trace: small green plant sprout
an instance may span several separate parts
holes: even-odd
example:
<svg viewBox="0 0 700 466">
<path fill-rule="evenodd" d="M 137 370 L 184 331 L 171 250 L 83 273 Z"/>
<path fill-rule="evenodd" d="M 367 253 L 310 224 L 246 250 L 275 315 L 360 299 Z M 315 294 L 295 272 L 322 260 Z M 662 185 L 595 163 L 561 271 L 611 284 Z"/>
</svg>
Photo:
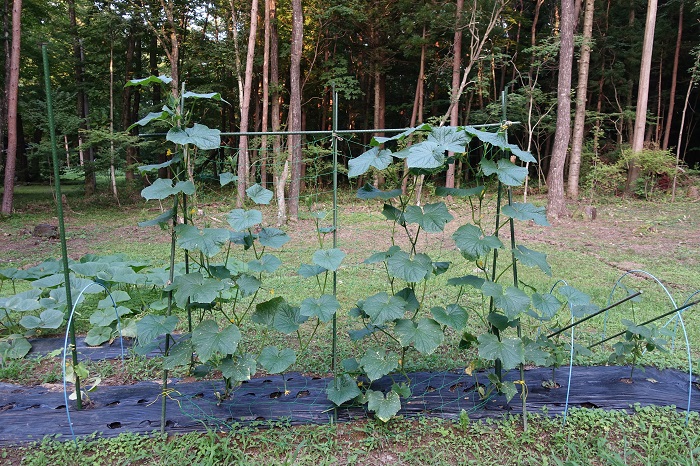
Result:
<svg viewBox="0 0 700 466">
<path fill-rule="evenodd" d="M 85 405 L 89 405 L 91 401 L 88 394 L 96 391 L 101 381 L 100 377 L 89 378 L 89 372 L 85 365 L 81 362 L 74 367 L 71 360 L 67 360 L 65 370 L 65 379 L 66 383 L 75 384 L 76 376 L 86 385 L 83 386 L 88 388 L 81 388 L 81 399 Z M 77 400 L 78 395 L 74 388 L 72 392 L 69 396 L 69 400 Z"/>
<path fill-rule="evenodd" d="M 628 383 L 632 383 L 634 370 L 645 353 L 657 350 L 666 352 L 666 340 L 662 338 L 667 333 L 664 329 L 660 329 L 653 324 L 641 325 L 637 325 L 633 322 L 623 319 L 622 324 L 626 326 L 627 330 L 624 334 L 624 340 L 617 342 L 613 345 L 613 352 L 609 358 L 609 363 L 615 363 L 620 365 L 629 364 L 631 368 L 629 379 L 623 380 Z M 642 370 L 644 366 L 639 366 Z"/>
</svg>

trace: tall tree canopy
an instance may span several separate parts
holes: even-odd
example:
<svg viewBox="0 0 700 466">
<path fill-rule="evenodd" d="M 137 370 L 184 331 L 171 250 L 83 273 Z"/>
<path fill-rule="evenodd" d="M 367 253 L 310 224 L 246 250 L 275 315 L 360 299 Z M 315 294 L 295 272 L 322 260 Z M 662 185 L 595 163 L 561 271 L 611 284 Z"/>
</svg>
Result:
<svg viewBox="0 0 700 466">
<path fill-rule="evenodd" d="M 330 128 L 331 88 L 339 92 L 339 127 L 353 129 L 400 128 L 423 121 L 456 125 L 500 122 L 501 117 L 500 92 L 508 90 L 507 119 L 521 122 L 508 130 L 514 141 L 531 150 L 540 164 L 529 167 L 533 185 L 543 181 L 553 164 L 563 182 L 569 172 L 568 144 L 554 136 L 574 119 L 570 111 L 555 112 L 563 97 L 556 92 L 561 78 L 559 43 L 565 28 L 571 28 L 575 45 L 569 96 L 578 104 L 571 183 L 591 183 L 592 167 L 621 161 L 635 134 L 645 148 L 667 147 L 689 166 L 699 163 L 700 132 L 694 111 L 681 118 L 684 107 L 692 109 L 700 95 L 690 82 L 699 41 L 698 5 L 672 0 L 658 5 L 650 62 L 642 61 L 647 12 L 647 0 L 580 2 L 571 24 L 563 21 L 566 11 L 559 1 L 487 0 L 307 0 L 247 1 L 117 0 L 106 2 L 91 0 L 26 0 L 21 10 L 22 39 L 12 37 L 13 21 L 5 21 L 7 43 L 2 59 L 5 71 L 0 102 L 0 164 L 6 192 L 15 183 L 45 181 L 48 176 L 48 143 L 38 43 L 49 42 L 63 169 L 86 174 L 86 195 L 94 188 L 91 174 L 108 170 L 112 163 L 136 182 L 132 169 L 137 163 L 162 161 L 166 153 L 155 144 L 137 147 L 128 126 L 149 111 L 160 110 L 169 93 L 176 97 L 184 84 L 188 91 L 219 92 L 230 105 L 197 108 L 206 124 L 226 132 L 297 128 L 314 130 Z M 255 182 L 272 183 L 284 191 L 287 166 L 293 180 L 303 175 L 312 150 L 306 138 L 227 138 L 227 146 L 201 164 L 202 171 L 237 170 L 243 187 Z M 122 88 L 126 79 L 161 73 L 174 78 L 168 93 L 155 86 L 151 89 Z M 448 178 L 434 178 L 433 183 L 458 186 L 468 180 L 465 157 L 452 166 Z M 20 50 L 16 114 L 10 108 L 13 46 Z M 641 63 L 650 68 L 646 110 L 637 107 Z M 11 18 L 19 0 L 5 3 L 5 18 Z M 267 145 L 274 158 L 260 157 L 260 143 Z M 557 186 L 555 196 L 563 200 L 565 191 Z M 305 187 L 293 185 L 292 198 Z M 110 94 L 110 74 L 115 78 L 114 92 Z M 580 192 L 569 186 L 570 197 Z M 10 134 L 15 129 L 15 149 Z"/>
</svg>

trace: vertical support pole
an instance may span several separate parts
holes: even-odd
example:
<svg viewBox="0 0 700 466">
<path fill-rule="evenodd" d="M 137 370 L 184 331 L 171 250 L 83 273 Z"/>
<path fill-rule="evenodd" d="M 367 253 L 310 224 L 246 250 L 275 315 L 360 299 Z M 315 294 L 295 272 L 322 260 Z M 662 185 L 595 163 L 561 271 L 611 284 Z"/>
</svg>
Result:
<svg viewBox="0 0 700 466">
<path fill-rule="evenodd" d="M 509 220 L 509 224 L 511 243 L 511 256 L 513 276 L 513 286 L 518 289 L 519 283 L 518 276 L 517 261 L 513 251 L 516 247 L 514 220 L 511 216 Z M 524 363 L 519 364 L 519 380 L 521 381 L 523 429 L 527 431 L 527 409 L 525 393 L 524 374 Z M 502 125 L 504 133 L 504 139 L 508 142 L 507 115 L 507 90 L 502 90 Z M 512 191 L 512 187 L 507 187 L 508 205 L 512 206 L 513 202 Z M 517 334 L 518 338 L 522 338 L 522 327 L 520 321 L 517 326 Z"/>
<path fill-rule="evenodd" d="M 337 195 L 338 189 L 338 137 L 337 133 L 338 127 L 338 95 L 333 85 L 332 92 L 332 144 L 333 166 L 333 248 L 337 248 L 338 211 L 338 199 Z M 335 375 L 337 364 L 337 317 L 334 313 L 332 320 L 332 357 L 331 368 Z M 333 283 L 333 297 L 337 296 L 337 272 L 333 271 L 332 275 Z"/>
<path fill-rule="evenodd" d="M 60 173 L 56 145 L 55 124 L 53 112 L 48 57 L 46 43 L 41 46 L 42 52 L 46 97 L 47 113 L 51 144 L 54 173 L 57 212 L 63 265 L 67 307 L 69 312 L 73 305 L 70 282 L 70 275 L 68 265 L 67 249 L 62 201 L 62 196 L 60 182 Z M 76 405 L 78 410 L 82 410 L 82 396 L 80 384 L 80 379 L 75 369 L 78 364 L 78 357 L 77 353 L 74 321 L 70 320 L 69 330 L 72 358 L 72 363 L 74 368 L 76 397 Z"/>
</svg>

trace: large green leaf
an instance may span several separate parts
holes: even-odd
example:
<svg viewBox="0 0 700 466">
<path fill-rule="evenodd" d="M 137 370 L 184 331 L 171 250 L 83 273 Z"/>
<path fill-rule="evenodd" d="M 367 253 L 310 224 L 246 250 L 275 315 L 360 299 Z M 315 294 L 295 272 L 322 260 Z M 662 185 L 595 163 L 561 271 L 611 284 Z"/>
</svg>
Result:
<svg viewBox="0 0 700 466">
<path fill-rule="evenodd" d="M 351 400 L 361 395 L 361 392 L 357 385 L 357 381 L 347 374 L 343 374 L 340 378 L 337 377 L 328 384 L 326 391 L 329 400 L 331 400 L 335 405 L 339 406 L 346 402 Z"/>
<path fill-rule="evenodd" d="M 403 317 L 406 305 L 406 301 L 396 296 L 390 296 L 384 292 L 380 292 L 366 299 L 363 306 L 364 312 L 369 315 L 374 325 L 379 326 L 387 322 Z"/>
<path fill-rule="evenodd" d="M 178 128 L 174 127 L 170 129 L 166 135 L 166 140 L 182 145 L 191 144 L 203 150 L 210 150 L 217 149 L 221 146 L 220 135 L 220 130 L 209 128 L 207 126 L 196 123 L 190 128 Z"/>
<path fill-rule="evenodd" d="M 329 271 L 337 271 L 346 255 L 346 253 L 339 249 L 334 248 L 332 249 L 324 249 L 318 250 L 313 254 L 312 259 L 313 263 Z"/>
<path fill-rule="evenodd" d="M 131 313 L 131 309 L 127 308 L 123 306 L 118 306 L 116 310 L 112 307 L 103 309 L 99 309 L 92 314 L 90 318 L 90 324 L 97 326 L 109 326 L 114 322 L 118 320 L 117 314 L 120 318 Z"/>
<path fill-rule="evenodd" d="M 126 82 L 125 87 L 138 86 L 164 85 L 168 85 L 172 82 L 172 78 L 165 75 L 161 75 L 157 76 L 152 75 L 145 78 L 133 79 Z"/>
<path fill-rule="evenodd" d="M 248 188 L 245 193 L 257 204 L 269 204 L 273 197 L 273 192 L 256 183 Z"/>
<path fill-rule="evenodd" d="M 405 226 L 404 212 L 390 204 L 384 204 L 382 214 L 387 220 L 395 222 L 402 226 Z"/>
<path fill-rule="evenodd" d="M 532 220 L 539 225 L 546 226 L 550 225 L 547 219 L 545 207 L 537 207 L 530 203 L 511 203 L 513 204 L 503 206 L 502 210 L 503 214 L 517 220 L 526 221 Z"/>
<path fill-rule="evenodd" d="M 209 304 L 217 299 L 220 292 L 227 288 L 227 284 L 223 281 L 212 278 L 204 277 L 200 272 L 188 273 L 190 274 L 179 275 L 175 277 L 173 283 L 165 288 L 166 291 L 175 290 L 174 298 L 178 306 L 184 309 L 189 298 L 191 303 Z"/>
<path fill-rule="evenodd" d="M 158 225 L 164 225 L 168 223 L 173 220 L 174 213 L 174 209 L 168 209 L 153 219 L 137 223 L 139 227 L 146 227 Z"/>
<path fill-rule="evenodd" d="M 129 294 L 125 291 L 121 290 L 112 290 L 108 296 L 103 299 L 99 301 L 97 307 L 100 309 L 113 309 L 114 304 L 129 301 L 131 298 Z"/>
<path fill-rule="evenodd" d="M 163 368 L 167 370 L 173 370 L 177 368 L 189 365 L 192 360 L 192 355 L 194 351 L 194 348 L 190 337 L 189 336 L 182 339 L 169 349 L 168 355 L 163 359 Z"/>
<path fill-rule="evenodd" d="M 404 213 L 404 218 L 407 223 L 417 223 L 424 231 L 435 233 L 442 232 L 447 224 L 455 218 L 448 212 L 446 205 L 442 202 L 427 204 L 424 207 L 412 205 L 407 207 Z"/>
<path fill-rule="evenodd" d="M 273 374 L 284 372 L 289 367 L 296 362 L 296 354 L 293 349 L 287 348 L 280 350 L 275 346 L 269 346 L 264 348 L 258 358 L 258 362 L 268 373 Z"/>
<path fill-rule="evenodd" d="M 299 328 L 307 319 L 307 317 L 301 315 L 299 307 L 288 305 L 278 308 L 273 320 L 273 328 L 282 333 L 288 335 L 296 332 Z"/>
<path fill-rule="evenodd" d="M 254 312 L 251 317 L 251 321 L 269 327 L 267 328 L 272 328 L 276 314 L 282 311 L 289 306 L 283 297 L 276 297 L 267 301 L 257 304 Z"/>
<path fill-rule="evenodd" d="M 496 236 L 487 236 L 483 235 L 481 230 L 476 226 L 471 224 L 467 224 L 458 228 L 452 236 L 458 248 L 464 257 L 470 260 L 476 260 L 485 256 L 494 249 L 502 248 L 504 246 Z"/>
<path fill-rule="evenodd" d="M 301 277 L 306 278 L 310 278 L 314 276 L 318 275 L 327 271 L 326 269 L 317 265 L 302 264 L 297 272 Z"/>
<path fill-rule="evenodd" d="M 289 241 L 290 241 L 290 237 L 283 231 L 279 229 L 275 228 L 270 228 L 266 227 L 262 228 L 258 235 L 258 241 L 264 246 L 274 248 L 276 249 L 281 247 Z"/>
<path fill-rule="evenodd" d="M 351 178 L 359 176 L 367 172 L 372 166 L 379 170 L 384 170 L 392 163 L 392 154 L 390 150 L 382 149 L 378 147 L 373 147 L 356 158 L 350 160 L 348 164 L 349 168 L 348 173 L 348 177 Z"/>
<path fill-rule="evenodd" d="M 441 327 L 435 320 L 427 318 L 421 318 L 417 324 L 408 319 L 401 319 L 396 322 L 395 330 L 400 342 L 403 347 L 413 344 L 416 350 L 423 354 L 431 354 L 441 344 L 444 339 L 444 334 Z"/>
<path fill-rule="evenodd" d="M 253 210 L 233 209 L 227 216 L 228 223 L 234 230 L 240 232 L 248 229 L 262 222 L 263 218 L 262 213 L 257 210 Z"/>
<path fill-rule="evenodd" d="M 237 326 L 231 324 L 219 331 L 217 323 L 213 320 L 204 320 L 192 331 L 192 342 L 195 351 L 202 362 L 207 362 L 216 354 L 223 356 L 235 353 L 239 342 L 241 338 L 241 334 Z"/>
<path fill-rule="evenodd" d="M 175 163 L 182 161 L 180 154 L 173 156 L 169 159 L 164 162 L 156 164 L 151 164 L 137 167 L 140 172 L 146 172 L 158 170 L 169 167 Z"/>
<path fill-rule="evenodd" d="M 20 325 L 27 329 L 43 328 L 50 329 L 57 329 L 62 325 L 64 318 L 64 313 L 57 309 L 49 309 L 42 311 L 39 317 L 33 316 L 23 316 L 20 321 Z"/>
<path fill-rule="evenodd" d="M 520 314 L 528 310 L 530 303 L 530 299 L 528 295 L 521 290 L 515 287 L 508 287 L 503 293 L 501 285 L 488 281 L 482 286 L 482 292 L 487 296 L 494 297 L 494 303 L 496 307 L 503 310 L 508 319 L 515 319 Z"/>
<path fill-rule="evenodd" d="M 401 408 L 400 396 L 393 390 L 387 393 L 386 396 L 380 391 L 368 390 L 367 394 L 368 404 L 368 409 L 373 412 L 374 412 L 378 419 L 384 422 L 388 422 Z"/>
<path fill-rule="evenodd" d="M 322 322 L 326 322 L 330 321 L 340 307 L 340 304 L 336 298 L 331 295 L 325 294 L 317 299 L 313 298 L 308 298 L 301 302 L 300 311 L 301 315 L 309 317 L 317 317 Z"/>
<path fill-rule="evenodd" d="M 409 168 L 430 169 L 441 167 L 445 162 L 445 149 L 439 144 L 433 141 L 428 140 L 412 145 L 408 150 L 407 163 Z"/>
<path fill-rule="evenodd" d="M 554 295 L 548 293 L 542 294 L 538 293 L 534 293 L 531 297 L 533 307 L 542 313 L 536 317 L 542 320 L 551 320 L 560 308 L 562 304 Z"/>
<path fill-rule="evenodd" d="M 434 307 L 431 309 L 431 313 L 436 321 L 442 325 L 445 325 L 459 332 L 465 328 L 468 320 L 468 313 L 463 307 L 458 304 L 449 304 L 446 308 L 440 307 Z"/>
<path fill-rule="evenodd" d="M 387 353 L 384 348 L 368 348 L 362 358 L 358 361 L 361 366 L 370 380 L 373 381 L 378 379 L 388 374 L 399 366 L 399 355 L 392 352 Z"/>
<path fill-rule="evenodd" d="M 448 279 L 447 284 L 451 286 L 470 286 L 477 289 L 481 289 L 485 281 L 486 280 L 482 278 L 474 275 L 468 275 L 460 277 L 455 277 Z"/>
<path fill-rule="evenodd" d="M 465 126 L 464 131 L 476 137 L 483 142 L 513 153 L 517 158 L 524 162 L 537 163 L 537 162 L 530 152 L 524 151 L 515 145 L 507 143 L 503 132 L 491 132 L 479 130 L 470 126 Z"/>
<path fill-rule="evenodd" d="M 525 362 L 524 357 L 524 346 L 522 340 L 518 339 L 503 339 L 501 342 L 494 334 L 483 334 L 478 337 L 478 352 L 480 357 L 490 361 L 494 361 L 499 358 L 502 363 L 503 370 L 507 371 L 516 367 L 520 364 Z"/>
<path fill-rule="evenodd" d="M 32 287 L 37 289 L 46 288 L 51 288 L 56 287 L 63 284 L 66 276 L 62 273 L 60 274 L 48 275 L 32 282 Z M 69 265 L 69 269 L 73 270 L 72 267 L 74 265 L 82 265 L 80 264 L 73 264 Z M 107 268 L 107 264 L 100 264 L 106 266 Z"/>
<path fill-rule="evenodd" d="M 549 276 L 552 276 L 552 272 L 546 258 L 546 254 L 535 251 L 519 244 L 513 251 L 514 257 L 524 265 L 532 267 L 537 267 Z"/>
<path fill-rule="evenodd" d="M 109 326 L 98 326 L 90 329 L 87 334 L 85 338 L 85 343 L 90 346 L 98 346 L 110 340 L 112 336 L 113 329 Z"/>
<path fill-rule="evenodd" d="M 37 289 L 15 295 L 8 298 L 0 298 L 0 307 L 9 310 L 17 312 L 25 312 L 37 310 L 41 308 L 41 305 L 38 299 L 42 291 Z"/>
<path fill-rule="evenodd" d="M 178 321 L 178 317 L 173 315 L 168 317 L 149 314 L 145 316 L 140 320 L 136 324 L 139 346 L 146 346 L 160 336 L 160 335 L 172 333 L 176 328 Z"/>
<path fill-rule="evenodd" d="M 427 137 L 427 141 L 431 141 L 437 143 L 443 150 L 458 153 L 462 153 L 466 152 L 466 145 L 471 141 L 471 136 L 458 128 L 459 127 L 445 126 L 432 128 L 433 129 Z"/>
<path fill-rule="evenodd" d="M 220 93 L 216 92 L 208 93 L 199 93 L 188 91 L 181 96 L 186 99 L 190 98 L 201 99 L 208 99 L 220 101 L 227 103 L 222 97 Z"/>
<path fill-rule="evenodd" d="M 278 269 L 282 265 L 282 261 L 277 257 L 270 254 L 266 254 L 259 260 L 252 260 L 248 262 L 248 270 L 254 273 L 260 273 L 264 272 L 268 273 L 272 273 Z"/>
<path fill-rule="evenodd" d="M 180 224 L 175 227 L 175 231 L 177 235 L 177 244 L 184 249 L 190 251 L 196 250 L 200 251 L 207 257 L 213 257 L 221 250 L 221 246 L 229 242 L 230 234 L 229 230 L 221 228 L 205 228 L 201 230 L 195 226 L 190 224 Z"/>
<path fill-rule="evenodd" d="M 226 173 L 220 173 L 219 176 L 219 181 L 221 186 L 224 186 L 230 183 L 234 182 L 238 180 L 237 176 L 229 172 L 224 172 Z"/>
<path fill-rule="evenodd" d="M 170 196 L 181 192 L 188 195 L 194 194 L 195 190 L 194 184 L 190 181 L 178 181 L 173 186 L 173 180 L 165 178 L 158 178 L 149 186 L 142 189 L 141 194 L 142 197 L 147 200 L 163 200 Z"/>
<path fill-rule="evenodd" d="M 405 251 L 398 251 L 387 259 L 387 265 L 389 273 L 392 276 L 406 281 L 410 283 L 415 283 L 427 278 L 433 269 L 432 260 L 425 254 L 417 254 L 412 258 Z"/>
<path fill-rule="evenodd" d="M 252 295 L 261 287 L 262 283 L 257 278 L 247 274 L 241 274 L 235 282 L 237 286 L 241 292 L 242 297 L 246 297 Z"/>
<path fill-rule="evenodd" d="M 449 196 L 460 197 L 481 196 L 485 191 L 485 186 L 479 186 L 471 188 L 466 189 L 462 188 L 449 188 L 441 186 L 435 187 L 435 195 L 444 197 Z"/>
<path fill-rule="evenodd" d="M 170 115 L 167 111 L 163 111 L 159 112 L 151 112 L 136 122 L 129 126 L 128 130 L 130 130 L 137 126 L 144 126 L 148 124 L 152 121 L 160 121 L 167 120 Z"/>
<path fill-rule="evenodd" d="M 500 159 L 497 163 L 485 158 L 481 160 L 480 165 L 481 169 L 485 176 L 496 174 L 499 180 L 506 186 L 519 186 L 523 184 L 528 174 L 527 168 L 518 166 L 506 159 Z"/>
<path fill-rule="evenodd" d="M 572 306 L 580 306 L 587 305 L 591 302 L 591 297 L 587 294 L 575 288 L 568 285 L 564 285 L 558 289 L 559 293 L 566 298 L 569 305 Z"/>
<path fill-rule="evenodd" d="M 4 341 L 0 341 L 0 358 L 20 359 L 27 355 L 31 349 L 33 347 L 26 338 L 21 335 L 13 334 L 7 337 Z"/>
<path fill-rule="evenodd" d="M 402 190 L 398 188 L 390 191 L 382 191 L 377 188 L 370 183 L 366 183 L 364 186 L 357 191 L 357 198 L 366 200 L 371 199 L 379 198 L 385 200 L 400 196 L 402 194 Z"/>
<path fill-rule="evenodd" d="M 246 353 L 245 355 L 239 356 L 227 356 L 222 362 L 220 366 L 221 371 L 224 378 L 239 382 L 250 380 L 252 376 L 256 373 L 257 365 L 255 358 L 252 354 Z"/>
</svg>

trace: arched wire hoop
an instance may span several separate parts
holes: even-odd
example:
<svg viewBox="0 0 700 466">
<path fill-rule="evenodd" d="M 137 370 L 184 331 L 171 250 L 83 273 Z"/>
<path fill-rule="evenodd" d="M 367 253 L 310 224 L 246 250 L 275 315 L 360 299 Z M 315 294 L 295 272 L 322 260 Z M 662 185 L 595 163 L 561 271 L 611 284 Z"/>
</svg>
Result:
<svg viewBox="0 0 700 466">
<path fill-rule="evenodd" d="M 670 323 L 675 320 L 677 325 L 674 328 L 674 333 L 672 349 L 675 347 L 675 338 L 678 323 L 680 323 L 683 333 L 685 341 L 688 364 L 688 398 L 686 412 L 686 424 L 688 423 L 691 405 L 692 385 L 692 358 L 689 340 L 682 314 L 683 311 L 679 311 L 663 325 L 663 329 Z M 622 275 L 616 282 L 611 291 L 608 300 L 608 305 L 611 301 L 615 291 L 625 277 L 631 274 L 642 274 L 654 280 L 663 290 L 670 301 L 674 309 L 678 308 L 675 300 L 665 285 L 659 279 L 649 272 L 642 270 L 630 270 Z M 607 311 L 605 314 L 603 332 L 603 338 L 605 338 L 608 314 Z M 688 304 L 691 298 L 700 292 L 700 289 L 689 296 L 684 303 L 684 305 Z"/>
<path fill-rule="evenodd" d="M 117 327 L 119 334 L 120 346 L 122 363 L 124 360 L 124 352 L 123 339 L 121 331 L 121 323 L 116 303 L 109 289 L 104 284 L 93 281 L 82 289 L 75 300 L 70 312 L 67 324 L 67 328 L 64 340 L 62 364 L 63 387 L 65 408 L 69 427 L 73 440 L 77 444 L 77 439 L 74 431 L 69 409 L 69 397 L 67 388 L 66 371 L 66 358 L 68 350 L 69 329 L 77 306 L 82 296 L 87 289 L 94 285 L 101 286 L 107 293 L 112 303 L 117 319 Z M 76 396 L 82 396 L 82 394 L 76 394 Z"/>
<path fill-rule="evenodd" d="M 572 308 L 569 303 L 569 309 L 571 313 L 571 333 L 570 352 L 569 369 L 567 383 L 565 405 L 564 410 L 563 419 L 562 423 L 565 424 L 567 419 L 570 391 L 572 376 L 573 366 L 574 350 L 575 328 L 574 324 L 575 320 Z M 552 286 L 550 290 L 550 294 L 552 294 L 557 286 L 561 285 L 568 286 L 568 284 L 565 279 L 560 279 Z"/>
</svg>

